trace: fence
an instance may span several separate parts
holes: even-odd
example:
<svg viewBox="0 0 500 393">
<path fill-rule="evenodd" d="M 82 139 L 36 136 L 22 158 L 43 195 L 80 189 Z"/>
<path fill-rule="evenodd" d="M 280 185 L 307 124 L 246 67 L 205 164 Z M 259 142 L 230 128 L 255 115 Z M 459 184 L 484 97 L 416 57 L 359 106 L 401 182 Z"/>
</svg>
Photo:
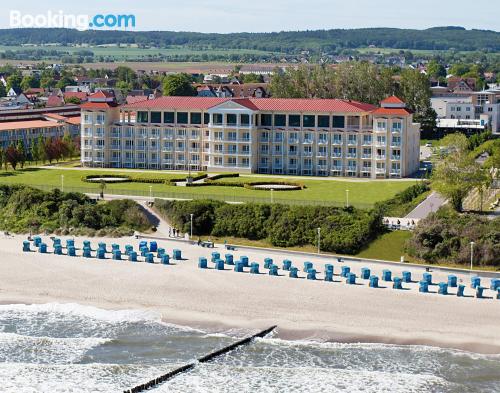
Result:
<svg viewBox="0 0 500 393">
<path fill-rule="evenodd" d="M 105 188 L 104 194 L 107 195 L 141 198 L 151 198 L 187 200 L 200 199 L 209 199 L 222 201 L 230 203 L 271 203 L 293 205 L 303 205 L 343 207 L 346 205 L 342 201 L 297 199 L 280 198 L 277 194 L 279 192 L 275 192 L 272 199 L 270 192 L 268 197 L 262 197 L 246 196 L 231 194 L 219 194 L 199 193 L 179 192 L 157 191 L 134 189 Z M 94 187 L 90 186 L 88 187 L 70 187 L 64 186 L 64 192 L 73 192 L 98 195 L 101 191 L 98 185 Z M 61 187 L 50 185 L 29 185 L 32 187 L 46 191 L 50 191 L 54 189 L 61 189 Z M 351 206 L 361 209 L 369 209 L 373 208 L 373 204 L 365 203 L 350 203 Z M 280 191 L 284 193 L 287 191 Z"/>
</svg>

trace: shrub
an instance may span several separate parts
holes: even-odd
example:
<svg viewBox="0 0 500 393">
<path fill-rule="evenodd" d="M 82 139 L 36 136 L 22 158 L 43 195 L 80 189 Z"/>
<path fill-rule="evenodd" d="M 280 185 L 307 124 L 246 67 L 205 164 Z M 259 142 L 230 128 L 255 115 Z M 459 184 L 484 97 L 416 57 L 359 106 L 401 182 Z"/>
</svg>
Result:
<svg viewBox="0 0 500 393">
<path fill-rule="evenodd" d="M 442 208 L 437 212 L 420 221 L 411 238 L 406 244 L 406 250 L 410 255 L 431 263 L 443 261 L 467 265 L 470 261 L 470 242 L 474 240 L 474 260 L 481 265 L 487 265 L 500 266 L 500 217 L 492 220 L 473 214 L 459 214 L 448 208 Z"/>
<path fill-rule="evenodd" d="M 57 189 L 47 192 L 25 186 L 0 186 L 0 228 L 17 233 L 32 231 L 41 231 L 51 233 L 57 232 L 61 234 L 73 232 L 75 228 L 84 228 L 96 230 L 124 227 L 135 230 L 147 230 L 150 225 L 146 215 L 140 206 L 132 200 L 114 200 L 109 202 L 97 203 L 82 194 L 74 193 L 64 193 Z"/>
<path fill-rule="evenodd" d="M 206 200 L 182 201 L 166 201 L 158 200 L 154 203 L 159 212 L 173 225 L 184 231 L 189 231 L 190 213 L 194 214 L 193 230 L 195 234 L 200 235 L 226 236 L 246 238 L 254 240 L 266 239 L 274 246 L 287 247 L 300 246 L 309 244 L 316 245 L 317 239 L 317 228 L 321 227 L 321 250 L 351 254 L 357 252 L 372 239 L 382 228 L 381 216 L 375 211 L 364 211 L 351 208 L 341 209 L 333 207 L 311 206 L 293 206 L 274 204 L 229 204 L 217 201 Z"/>
</svg>

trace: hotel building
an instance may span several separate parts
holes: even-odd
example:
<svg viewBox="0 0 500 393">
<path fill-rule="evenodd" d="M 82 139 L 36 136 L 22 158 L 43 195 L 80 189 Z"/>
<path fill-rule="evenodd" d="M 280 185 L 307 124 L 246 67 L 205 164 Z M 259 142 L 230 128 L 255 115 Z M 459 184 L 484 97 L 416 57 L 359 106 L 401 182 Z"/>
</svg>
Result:
<svg viewBox="0 0 500 393">
<path fill-rule="evenodd" d="M 340 176 L 378 178 L 398 178 L 411 175 L 419 169 L 419 124 L 414 123 L 412 114 L 398 97 L 391 97 L 381 102 L 381 107 L 353 101 L 334 99 L 219 98 L 215 97 L 164 97 L 118 106 L 110 93 L 98 92 L 89 97 L 89 101 L 81 106 L 81 158 L 83 166 L 92 167 L 131 168 L 202 171 L 325 176 Z"/>
</svg>

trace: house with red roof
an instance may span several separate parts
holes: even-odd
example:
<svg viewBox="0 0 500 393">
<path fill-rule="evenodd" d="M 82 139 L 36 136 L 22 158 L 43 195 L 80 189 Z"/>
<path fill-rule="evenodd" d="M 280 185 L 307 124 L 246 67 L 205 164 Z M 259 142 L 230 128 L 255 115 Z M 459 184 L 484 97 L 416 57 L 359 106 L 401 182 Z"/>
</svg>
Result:
<svg viewBox="0 0 500 393">
<path fill-rule="evenodd" d="M 352 100 L 338 99 L 282 99 L 278 98 L 178 97 L 165 96 L 147 100 L 133 100 L 121 106 L 109 95 L 99 92 L 89 96 L 88 102 L 82 105 L 82 165 L 90 167 L 102 167 L 209 171 L 317 176 L 335 176 L 375 178 L 399 178 L 412 175 L 419 169 L 420 127 L 413 120 L 413 114 L 399 97 L 388 97 L 377 106 Z"/>
</svg>

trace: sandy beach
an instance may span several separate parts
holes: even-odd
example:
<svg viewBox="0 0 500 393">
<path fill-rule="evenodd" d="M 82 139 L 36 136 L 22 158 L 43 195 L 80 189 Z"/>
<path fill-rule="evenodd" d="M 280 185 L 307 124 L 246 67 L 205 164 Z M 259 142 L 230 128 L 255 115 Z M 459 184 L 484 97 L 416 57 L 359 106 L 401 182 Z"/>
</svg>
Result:
<svg viewBox="0 0 500 393">
<path fill-rule="evenodd" d="M 450 296 L 437 295 L 437 286 L 431 286 L 429 294 L 418 293 L 418 283 L 403 284 L 409 290 L 393 290 L 392 283 L 380 281 L 381 289 L 368 288 L 368 280 L 356 279 L 360 285 L 347 285 L 339 275 L 341 265 L 348 265 L 358 277 L 362 266 L 370 267 L 373 274 L 381 275 L 383 264 L 348 261 L 339 264 L 333 258 L 290 255 L 279 251 L 237 250 L 232 252 L 236 261 L 241 254 L 260 264 L 262 275 L 234 272 L 229 265 L 226 271 L 217 271 L 209 261 L 209 270 L 198 269 L 198 256 L 209 256 L 213 250 L 173 240 L 157 241 L 171 255 L 174 248 L 181 249 L 185 260 L 166 265 L 97 259 L 22 252 L 22 241 L 26 236 L 0 238 L 0 303 L 76 303 L 110 309 L 146 309 L 160 312 L 164 321 L 179 324 L 216 330 L 263 328 L 278 324 L 278 337 L 289 339 L 312 339 L 351 342 L 375 342 L 405 344 L 420 344 L 453 348 L 485 353 L 500 353 L 500 302 L 489 289 L 485 291 L 485 299 L 475 299 L 468 272 L 457 276 L 466 286 L 464 299 L 454 296 L 456 288 L 450 288 Z M 304 271 L 299 273 L 300 279 L 291 279 L 280 270 L 280 277 L 269 276 L 263 268 L 263 259 L 269 256 L 280 266 L 283 259 L 291 259 L 294 266 L 302 268 L 304 261 L 311 261 L 321 273 L 325 262 L 333 263 L 335 271 L 334 282 L 322 282 L 323 275 L 319 272 L 317 281 L 306 280 Z M 412 270 L 413 280 L 419 280 L 424 269 L 420 267 L 396 266 L 391 267 L 394 276 L 401 276 L 401 270 Z M 139 241 L 134 238 L 110 239 L 94 239 L 91 244 L 95 248 L 98 242 L 130 244 L 137 248 Z M 435 271 L 432 282 L 446 281 L 447 273 Z M 221 245 L 214 249 L 223 255 L 227 252 Z M 489 287 L 490 280 L 483 278 L 482 285 Z M 76 246 L 81 247 L 82 239 L 76 238 Z M 45 237 L 50 253 L 52 242 Z"/>
</svg>

